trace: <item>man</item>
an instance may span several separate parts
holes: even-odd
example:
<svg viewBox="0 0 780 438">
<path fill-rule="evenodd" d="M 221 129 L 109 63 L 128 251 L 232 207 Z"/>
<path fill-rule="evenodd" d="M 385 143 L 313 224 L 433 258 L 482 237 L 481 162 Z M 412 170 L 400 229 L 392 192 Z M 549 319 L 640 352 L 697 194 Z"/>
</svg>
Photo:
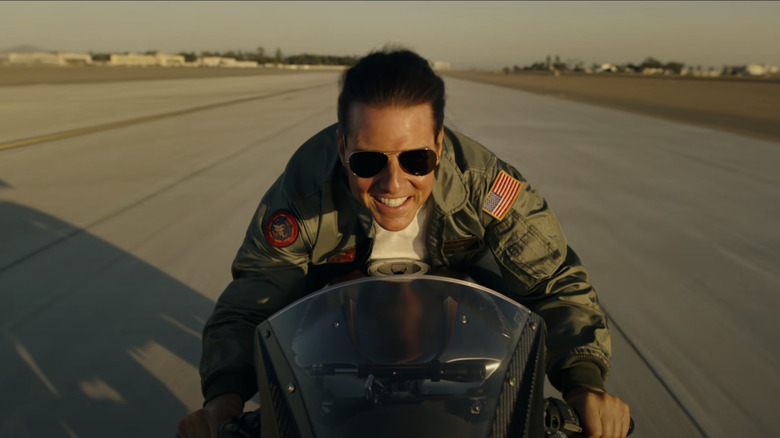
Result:
<svg viewBox="0 0 780 438">
<path fill-rule="evenodd" d="M 281 176 L 264 196 L 233 264 L 234 279 L 223 293 L 204 330 L 201 369 L 204 408 L 189 415 L 178 424 L 181 437 L 216 437 L 219 424 L 242 411 L 244 402 L 257 392 L 251 345 L 256 325 L 292 301 L 355 272 L 385 273 L 390 261 L 406 260 L 408 272 L 447 269 L 461 272 L 529 307 L 545 319 L 547 330 L 547 373 L 552 383 L 579 412 L 590 437 L 625 437 L 630 420 L 628 405 L 604 391 L 604 379 L 609 369 L 610 341 L 606 319 L 576 254 L 568 247 L 559 223 L 543 198 L 512 167 L 472 140 L 444 127 L 444 83 L 416 53 L 401 51 L 371 53 L 344 74 L 338 105 L 338 123 L 316 134 L 295 153 Z"/>
</svg>

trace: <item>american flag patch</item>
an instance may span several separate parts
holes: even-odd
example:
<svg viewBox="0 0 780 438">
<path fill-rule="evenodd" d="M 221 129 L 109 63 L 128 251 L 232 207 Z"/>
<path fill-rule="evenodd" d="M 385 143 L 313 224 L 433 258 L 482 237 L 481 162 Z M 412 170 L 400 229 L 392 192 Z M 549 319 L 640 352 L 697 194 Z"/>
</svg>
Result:
<svg viewBox="0 0 780 438">
<path fill-rule="evenodd" d="M 522 183 L 502 170 L 496 179 L 483 205 L 483 210 L 490 215 L 499 220 L 502 220 L 518 196 Z"/>
</svg>

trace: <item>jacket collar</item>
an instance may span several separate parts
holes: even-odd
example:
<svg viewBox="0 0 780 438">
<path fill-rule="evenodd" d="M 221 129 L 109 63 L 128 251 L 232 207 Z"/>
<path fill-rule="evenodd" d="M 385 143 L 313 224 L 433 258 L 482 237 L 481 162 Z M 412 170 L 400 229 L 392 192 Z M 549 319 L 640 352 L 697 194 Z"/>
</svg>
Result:
<svg viewBox="0 0 780 438">
<path fill-rule="evenodd" d="M 435 181 L 431 196 L 437 209 L 444 214 L 450 214 L 455 211 L 461 209 L 467 201 L 466 192 L 466 184 L 455 160 L 455 155 L 451 143 L 445 134 L 442 144 L 442 152 L 437 170 L 435 174 Z"/>
</svg>

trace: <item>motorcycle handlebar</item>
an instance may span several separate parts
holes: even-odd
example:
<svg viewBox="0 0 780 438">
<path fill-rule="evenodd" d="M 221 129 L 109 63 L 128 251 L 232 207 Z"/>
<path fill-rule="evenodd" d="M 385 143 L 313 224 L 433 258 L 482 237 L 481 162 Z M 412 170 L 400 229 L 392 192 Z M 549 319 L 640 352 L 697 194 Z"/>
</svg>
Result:
<svg viewBox="0 0 780 438">
<path fill-rule="evenodd" d="M 545 436 L 553 438 L 561 438 L 572 437 L 583 431 L 578 413 L 572 407 L 562 400 L 550 397 L 545 399 L 544 416 Z M 634 421 L 631 417 L 629 428 L 627 435 L 631 435 L 634 429 Z"/>
</svg>

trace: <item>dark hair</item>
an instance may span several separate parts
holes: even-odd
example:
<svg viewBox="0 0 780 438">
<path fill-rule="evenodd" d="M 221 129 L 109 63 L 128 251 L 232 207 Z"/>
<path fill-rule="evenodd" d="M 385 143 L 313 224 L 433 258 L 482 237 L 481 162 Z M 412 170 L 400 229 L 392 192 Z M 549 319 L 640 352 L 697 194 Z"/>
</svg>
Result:
<svg viewBox="0 0 780 438">
<path fill-rule="evenodd" d="M 442 129 L 444 116 L 444 82 L 432 69 L 428 61 L 410 50 L 397 50 L 373 52 L 363 58 L 356 64 L 344 72 L 341 78 L 341 90 L 338 100 L 338 121 L 342 134 L 347 135 L 348 129 L 349 111 L 352 103 L 357 102 L 380 108 L 390 106 L 406 107 L 429 103 L 433 109 L 434 129 L 434 136 Z"/>
</svg>

